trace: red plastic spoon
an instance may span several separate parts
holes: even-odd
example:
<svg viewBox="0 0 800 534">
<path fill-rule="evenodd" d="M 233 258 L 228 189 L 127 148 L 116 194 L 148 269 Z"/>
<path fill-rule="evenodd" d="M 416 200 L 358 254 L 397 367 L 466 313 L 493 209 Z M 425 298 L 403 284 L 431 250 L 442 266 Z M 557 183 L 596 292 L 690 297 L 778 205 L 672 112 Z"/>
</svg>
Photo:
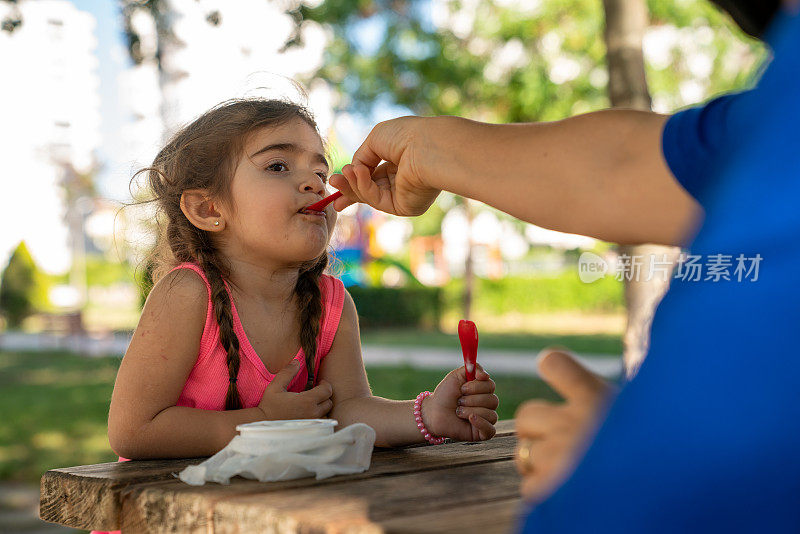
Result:
<svg viewBox="0 0 800 534">
<path fill-rule="evenodd" d="M 325 198 L 307 207 L 306 210 L 311 211 L 323 211 L 325 207 L 329 204 L 342 196 L 342 191 L 338 191 Z"/>
<path fill-rule="evenodd" d="M 458 333 L 464 359 L 467 381 L 471 381 L 475 379 L 478 341 L 478 334 L 476 326 L 474 322 L 466 320 L 460 320 L 458 327 Z"/>
</svg>

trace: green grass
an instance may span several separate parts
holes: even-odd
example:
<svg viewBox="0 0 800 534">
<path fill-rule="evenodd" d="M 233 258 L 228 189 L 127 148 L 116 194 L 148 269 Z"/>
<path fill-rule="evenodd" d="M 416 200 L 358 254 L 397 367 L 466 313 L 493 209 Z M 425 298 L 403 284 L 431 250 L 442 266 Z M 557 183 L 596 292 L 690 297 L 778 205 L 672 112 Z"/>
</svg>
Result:
<svg viewBox="0 0 800 534">
<path fill-rule="evenodd" d="M 120 357 L 88 358 L 62 353 L 30 353 L 0 352 L 0 475 L 0 479 L 37 483 L 44 472 L 53 468 L 105 462 L 117 460 L 107 442 L 107 410 Z M 445 373 L 441 371 L 419 370 L 408 367 L 379 367 L 367 369 L 374 395 L 397 399 L 411 399 L 424 389 L 433 390 Z M 556 394 L 539 380 L 531 377 L 493 376 L 501 402 L 498 412 L 502 419 L 511 418 L 520 402 L 532 397 L 556 398 Z"/>
<path fill-rule="evenodd" d="M 533 354 L 548 346 L 562 346 L 579 353 L 600 354 L 622 354 L 622 342 L 620 334 L 582 334 L 566 335 L 523 333 L 480 333 L 480 348 L 529 351 Z M 361 332 L 362 343 L 369 344 L 395 346 L 413 346 L 459 349 L 459 342 L 456 335 L 442 332 L 413 329 L 366 329 Z"/>
<path fill-rule="evenodd" d="M 0 425 L 0 480 L 9 479 L 31 482 L 37 481 L 44 471 L 51 468 L 116 460 L 106 440 L 106 424 L 108 405 L 119 362 L 119 358 L 87 358 L 61 353 L 16 353 L 0 352 L 0 411 L 2 418 Z"/>
</svg>

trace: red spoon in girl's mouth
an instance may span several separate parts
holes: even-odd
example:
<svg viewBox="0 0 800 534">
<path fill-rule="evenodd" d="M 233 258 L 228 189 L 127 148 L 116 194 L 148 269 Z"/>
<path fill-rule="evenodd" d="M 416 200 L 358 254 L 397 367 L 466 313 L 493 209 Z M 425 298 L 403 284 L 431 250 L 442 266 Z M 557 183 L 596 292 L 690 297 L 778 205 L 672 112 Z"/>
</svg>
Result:
<svg viewBox="0 0 800 534">
<path fill-rule="evenodd" d="M 478 334 L 476 326 L 474 322 L 466 320 L 460 320 L 458 327 L 458 334 L 462 349 L 463 356 L 465 364 L 466 377 L 467 381 L 471 381 L 475 379 L 478 339 Z"/>
<path fill-rule="evenodd" d="M 305 208 L 305 210 L 310 211 L 323 211 L 325 207 L 329 204 L 342 196 L 342 191 L 338 191 L 325 198 Z"/>
</svg>

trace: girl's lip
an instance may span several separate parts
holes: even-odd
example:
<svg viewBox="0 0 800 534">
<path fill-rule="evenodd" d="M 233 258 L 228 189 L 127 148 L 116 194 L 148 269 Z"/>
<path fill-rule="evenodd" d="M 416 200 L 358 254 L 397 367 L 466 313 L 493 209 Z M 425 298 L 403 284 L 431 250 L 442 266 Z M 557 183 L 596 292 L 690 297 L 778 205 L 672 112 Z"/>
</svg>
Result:
<svg viewBox="0 0 800 534">
<path fill-rule="evenodd" d="M 298 211 L 298 213 L 309 215 L 325 215 L 325 211 L 312 210 L 308 209 L 308 206 L 305 207 Z"/>
<path fill-rule="evenodd" d="M 312 210 L 308 210 L 304 208 L 298 212 L 299 214 L 323 218 L 327 218 L 325 212 Z"/>
<path fill-rule="evenodd" d="M 320 213 L 324 214 L 326 208 L 318 209 L 312 209 L 321 202 L 319 201 L 315 201 L 304 206 L 298 210 L 298 213 L 307 214 L 316 213 Z"/>
</svg>

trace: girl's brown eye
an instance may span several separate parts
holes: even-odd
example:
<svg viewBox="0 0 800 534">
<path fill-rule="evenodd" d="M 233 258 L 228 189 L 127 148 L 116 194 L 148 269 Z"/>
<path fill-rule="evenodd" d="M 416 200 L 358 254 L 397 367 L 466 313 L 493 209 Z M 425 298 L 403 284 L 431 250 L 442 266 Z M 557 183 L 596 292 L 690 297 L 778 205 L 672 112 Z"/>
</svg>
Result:
<svg viewBox="0 0 800 534">
<path fill-rule="evenodd" d="M 277 171 L 279 170 L 274 168 L 276 167 L 282 167 L 286 168 L 286 166 L 285 164 L 280 162 L 275 162 L 277 163 L 273 163 L 268 166 L 267 169 L 271 170 L 275 170 Z"/>
</svg>

